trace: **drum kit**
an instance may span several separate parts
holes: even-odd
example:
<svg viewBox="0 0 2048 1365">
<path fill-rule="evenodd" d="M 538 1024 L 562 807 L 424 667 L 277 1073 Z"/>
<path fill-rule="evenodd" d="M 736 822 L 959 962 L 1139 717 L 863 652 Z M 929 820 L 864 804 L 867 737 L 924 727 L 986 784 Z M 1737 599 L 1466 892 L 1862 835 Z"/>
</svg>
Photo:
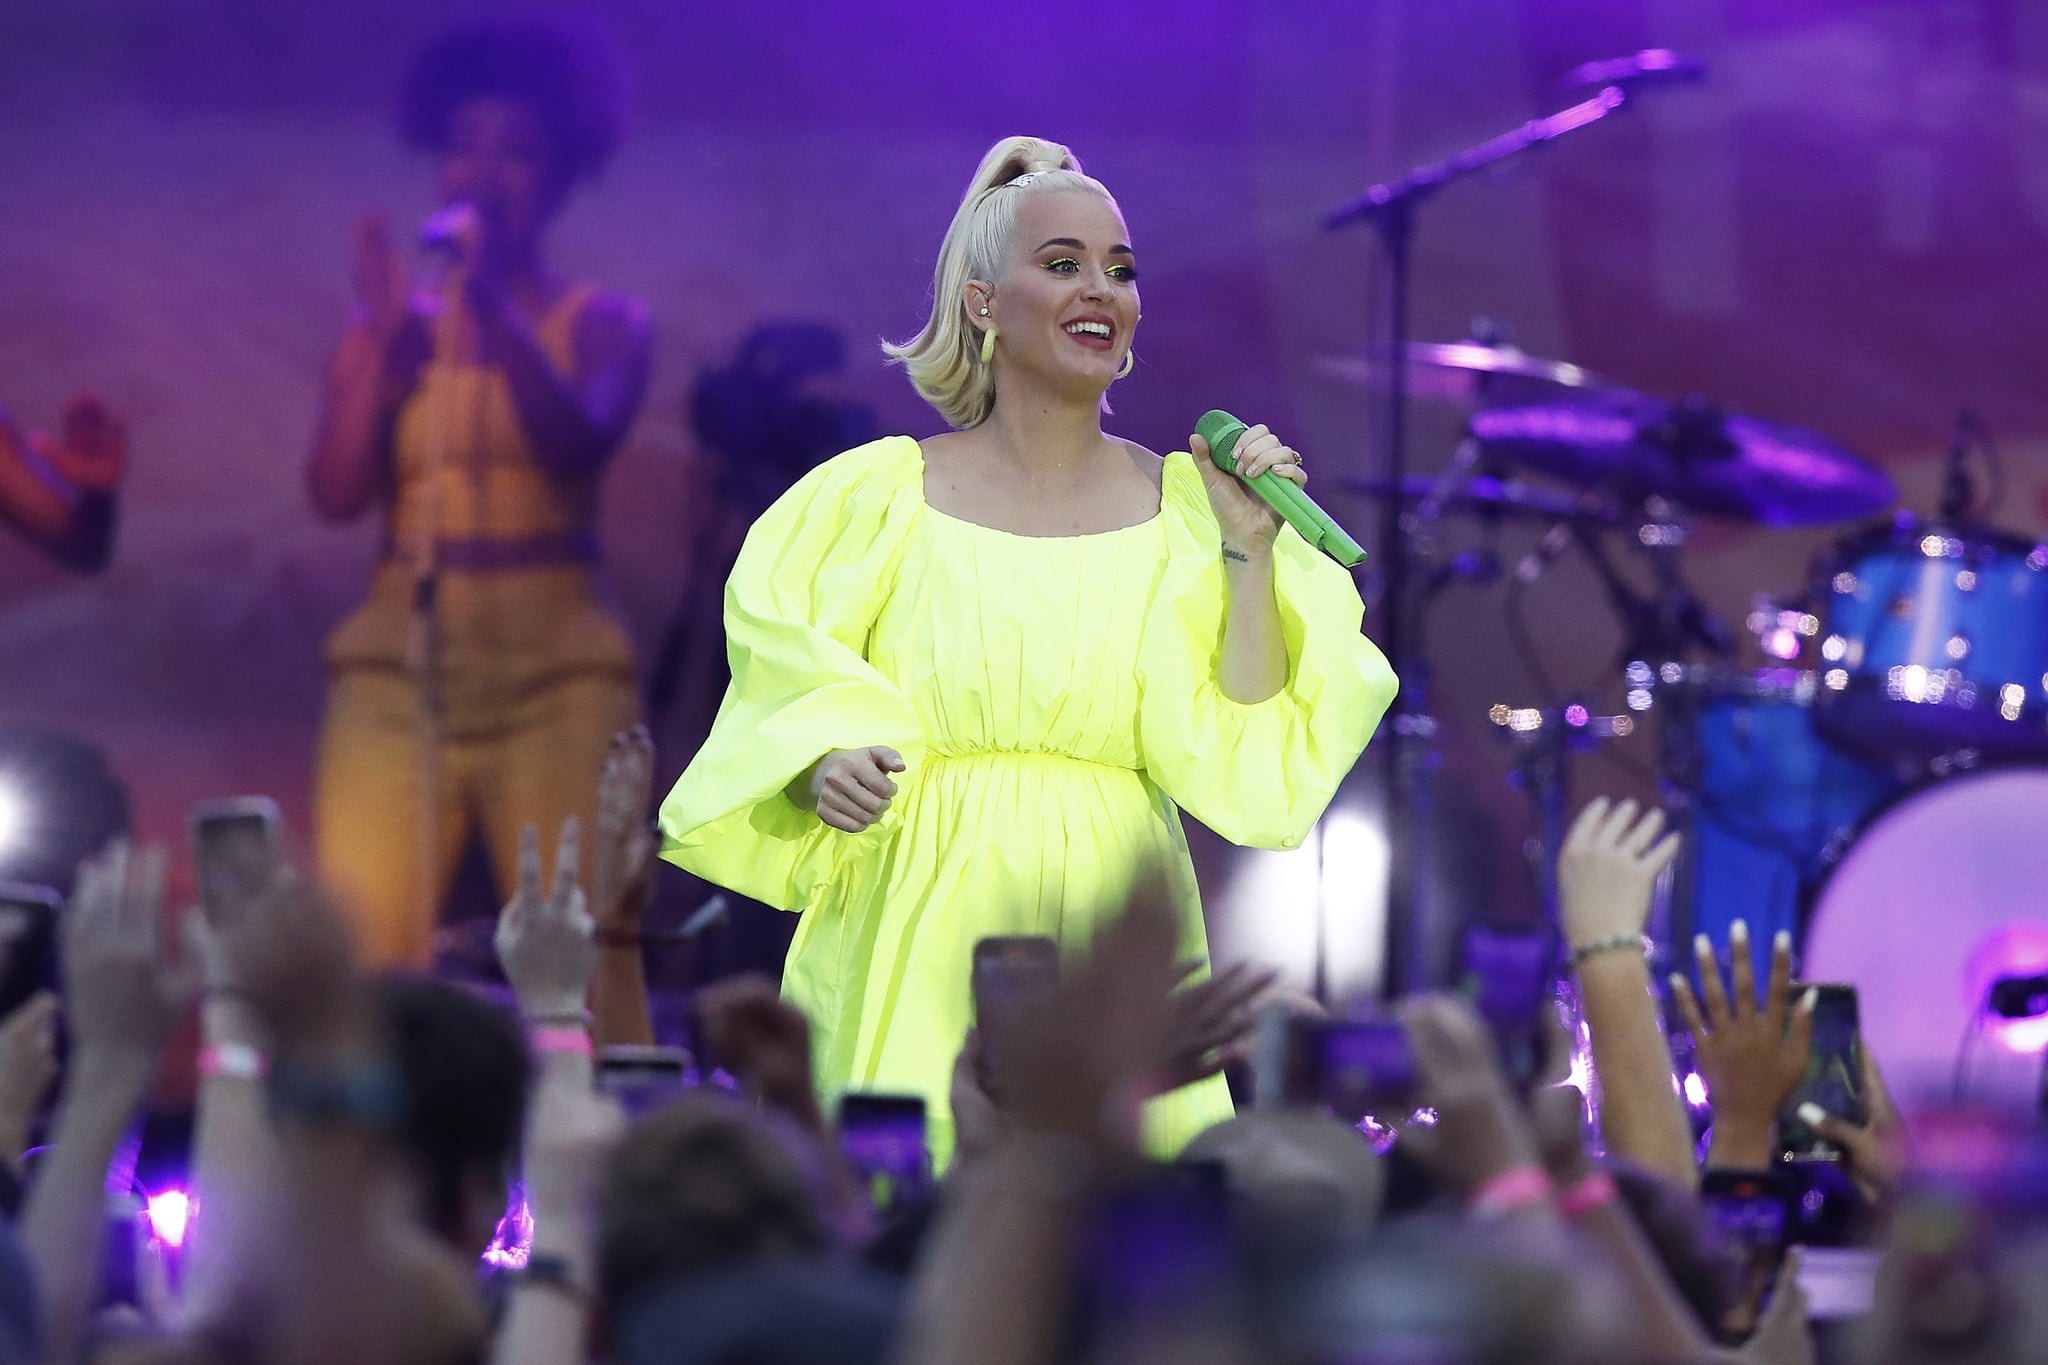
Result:
<svg viewBox="0 0 2048 1365">
<path fill-rule="evenodd" d="M 1407 346 L 1406 391 L 1469 408 L 1458 453 L 1442 476 L 1356 481 L 1352 490 L 1396 502 L 1425 605 L 1430 582 L 1500 574 L 1498 560 L 1432 565 L 1431 523 L 1446 515 L 1551 523 L 1538 549 L 1507 574 L 1510 603 L 1568 550 L 1577 549 L 1604 584 L 1627 641 L 1612 691 L 1624 700 L 1614 716 L 1595 715 L 1597 697 L 1546 696 L 1538 707 L 1494 706 L 1490 719 L 1522 755 L 1517 774 L 1539 799 L 1547 875 L 1553 875 L 1569 754 L 1656 721 L 1661 794 L 1691 838 L 1652 937 L 1685 945 L 1696 931 L 1723 945 L 1733 920 L 1746 920 L 1762 973 L 1773 934 L 1792 932 L 1806 978 L 1854 980 L 1863 992 L 1865 1036 L 1879 1057 L 1925 1085 L 1951 1065 L 1962 1039 L 1986 1032 L 2014 1051 L 2048 1048 L 2048 1019 L 1989 1020 L 1985 990 L 1996 980 L 2048 971 L 2048 543 L 1983 525 L 1969 477 L 1973 453 L 1996 459 L 1979 427 L 1961 427 L 1940 512 L 1929 519 L 1893 510 L 1897 490 L 1879 468 L 1815 432 L 1623 389 L 1574 365 L 1539 359 L 1492 339 Z M 1815 558 L 1803 593 L 1761 597 L 1748 623 L 1772 668 L 1737 670 L 1732 641 L 1686 587 L 1681 552 L 1696 517 L 1781 528 L 1853 525 Z M 1345 355 L 1318 366 L 1337 379 L 1377 384 L 1390 366 Z M 1646 594 L 1617 569 L 1612 541 L 1644 556 L 1657 586 Z M 1434 734 L 1434 721 L 1411 710 L 1396 720 L 1407 737 Z"/>
</svg>

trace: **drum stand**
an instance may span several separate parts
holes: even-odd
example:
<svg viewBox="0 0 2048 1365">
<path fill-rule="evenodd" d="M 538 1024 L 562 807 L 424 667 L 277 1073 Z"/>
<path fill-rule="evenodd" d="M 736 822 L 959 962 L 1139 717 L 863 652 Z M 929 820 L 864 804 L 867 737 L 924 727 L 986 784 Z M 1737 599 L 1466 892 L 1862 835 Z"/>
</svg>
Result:
<svg viewBox="0 0 2048 1365">
<path fill-rule="evenodd" d="M 1367 221 L 1381 241 L 1382 322 L 1376 348 L 1383 356 L 1385 387 L 1377 425 L 1388 486 L 1399 491 L 1407 475 L 1406 400 L 1412 248 L 1417 211 L 1438 189 L 1600 121 L 1631 103 L 1631 92 L 1621 84 L 1608 84 L 1583 101 L 1372 188 L 1325 215 L 1324 226 L 1331 231 Z M 1402 521 L 1402 501 L 1397 495 L 1385 504 L 1378 547 L 1381 581 L 1381 644 L 1403 685 L 1390 718 L 1391 740 L 1381 746 L 1389 857 L 1386 909 L 1387 965 L 1384 988 L 1389 997 L 1428 987 L 1429 981 L 1410 976 L 1423 956 L 1418 947 L 1426 932 L 1421 901 L 1416 892 L 1416 849 L 1404 834 L 1415 827 L 1416 775 L 1423 760 L 1409 756 L 1410 738 L 1432 735 L 1435 726 L 1407 684 L 1421 657 L 1405 637 L 1409 558 Z"/>
</svg>

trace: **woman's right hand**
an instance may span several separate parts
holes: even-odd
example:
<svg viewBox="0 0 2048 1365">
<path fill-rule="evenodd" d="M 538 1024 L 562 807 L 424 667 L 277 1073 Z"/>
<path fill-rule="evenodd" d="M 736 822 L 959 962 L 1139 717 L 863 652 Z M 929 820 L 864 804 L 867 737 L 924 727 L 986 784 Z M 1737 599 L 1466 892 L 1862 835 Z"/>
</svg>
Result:
<svg viewBox="0 0 2048 1365">
<path fill-rule="evenodd" d="M 819 819 L 829 826 L 851 833 L 863 832 L 881 818 L 899 788 L 887 774 L 904 772 L 907 766 L 897 751 L 883 745 L 830 752 L 820 759 L 811 776 L 810 789 Z"/>
<path fill-rule="evenodd" d="M 424 361 L 430 342 L 424 320 L 413 304 L 410 282 L 403 257 L 396 248 L 381 216 L 373 212 L 363 215 L 355 225 L 352 242 L 353 274 L 365 325 L 384 359 L 387 375 L 409 375 Z"/>
</svg>

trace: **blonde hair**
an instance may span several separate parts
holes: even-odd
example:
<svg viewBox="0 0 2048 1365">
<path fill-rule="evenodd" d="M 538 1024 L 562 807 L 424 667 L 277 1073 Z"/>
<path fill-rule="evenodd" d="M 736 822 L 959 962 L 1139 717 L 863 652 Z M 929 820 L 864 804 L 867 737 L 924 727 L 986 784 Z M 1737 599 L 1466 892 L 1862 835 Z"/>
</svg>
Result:
<svg viewBox="0 0 2048 1365">
<path fill-rule="evenodd" d="M 980 361 L 981 331 L 968 319 L 963 290 L 970 279 L 995 280 L 1014 238 L 1019 200 L 1026 193 L 1059 190 L 1086 190 L 1114 205 L 1114 199 L 1100 182 L 1082 173 L 1079 161 L 1065 146 L 1033 137 L 1010 137 L 995 144 L 984 157 L 946 233 L 937 262 L 931 315 L 921 331 L 907 342 L 882 344 L 886 356 L 905 367 L 916 390 L 956 429 L 971 428 L 987 418 L 995 403 L 993 369 Z"/>
</svg>

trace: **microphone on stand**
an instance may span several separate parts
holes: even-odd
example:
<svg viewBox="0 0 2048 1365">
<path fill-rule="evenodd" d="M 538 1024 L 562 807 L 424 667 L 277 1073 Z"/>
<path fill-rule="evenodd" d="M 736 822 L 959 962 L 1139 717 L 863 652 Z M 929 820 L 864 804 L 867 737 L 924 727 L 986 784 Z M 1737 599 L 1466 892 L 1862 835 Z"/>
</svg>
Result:
<svg viewBox="0 0 2048 1365">
<path fill-rule="evenodd" d="M 1657 48 L 1644 50 L 1626 57 L 1586 62 L 1566 73 L 1558 82 L 1558 90 L 1571 90 L 1594 86 L 1628 86 L 1633 85 L 1694 83 L 1704 79 L 1708 69 L 1700 58 L 1668 49 Z"/>
</svg>

